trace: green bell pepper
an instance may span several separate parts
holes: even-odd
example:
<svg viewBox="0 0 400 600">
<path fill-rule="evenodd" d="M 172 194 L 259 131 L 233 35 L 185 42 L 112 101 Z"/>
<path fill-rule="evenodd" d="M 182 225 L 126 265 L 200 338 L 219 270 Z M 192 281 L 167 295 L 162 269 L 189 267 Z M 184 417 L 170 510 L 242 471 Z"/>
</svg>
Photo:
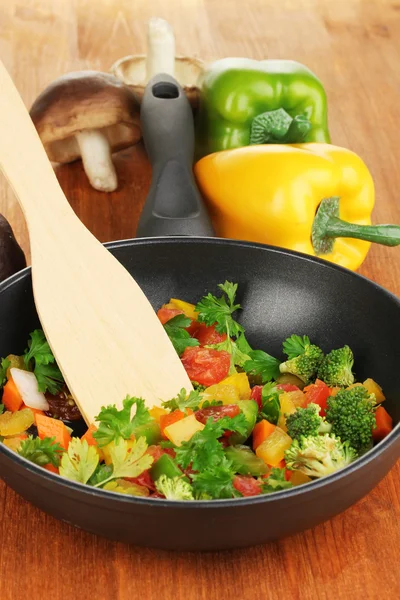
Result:
<svg viewBox="0 0 400 600">
<path fill-rule="evenodd" d="M 287 60 L 268 60 L 260 61 L 244 58 L 226 58 L 212 63 L 206 70 L 202 77 L 200 106 L 196 118 L 196 160 L 214 152 L 261 143 L 273 143 L 330 142 L 327 120 L 327 101 L 324 89 L 319 79 L 305 66 L 295 61 Z"/>
</svg>

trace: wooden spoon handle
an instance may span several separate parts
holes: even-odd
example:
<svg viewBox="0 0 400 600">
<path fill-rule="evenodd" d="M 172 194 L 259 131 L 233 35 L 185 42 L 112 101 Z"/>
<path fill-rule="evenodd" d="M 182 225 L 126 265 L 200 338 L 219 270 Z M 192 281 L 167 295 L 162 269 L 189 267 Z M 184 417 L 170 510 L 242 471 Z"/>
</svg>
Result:
<svg viewBox="0 0 400 600">
<path fill-rule="evenodd" d="M 45 229 L 51 228 L 55 221 L 73 212 L 59 184 L 41 141 L 17 89 L 2 62 L 0 61 L 0 166 L 12 187 L 24 213 L 30 233 L 39 228 L 40 233 Z M 30 160 L 35 155 L 35 164 Z"/>
</svg>

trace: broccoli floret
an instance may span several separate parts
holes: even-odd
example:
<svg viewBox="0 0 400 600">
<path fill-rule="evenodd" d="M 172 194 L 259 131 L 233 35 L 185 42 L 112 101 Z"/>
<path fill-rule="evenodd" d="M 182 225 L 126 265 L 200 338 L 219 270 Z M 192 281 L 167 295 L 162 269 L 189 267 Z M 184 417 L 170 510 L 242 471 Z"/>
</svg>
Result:
<svg viewBox="0 0 400 600">
<path fill-rule="evenodd" d="M 178 476 L 171 478 L 163 474 L 157 480 L 155 484 L 157 491 L 164 495 L 167 499 L 174 500 L 194 500 L 192 486 L 186 481 L 182 477 Z"/>
<path fill-rule="evenodd" d="M 301 437 L 300 440 L 294 440 L 289 448 L 285 453 L 286 468 L 293 470 L 297 470 L 312 478 L 318 478 L 326 476 L 350 464 L 357 456 L 355 451 L 347 442 L 343 443 L 339 438 L 331 434 L 325 434 L 315 436 Z"/>
<path fill-rule="evenodd" d="M 328 422 L 332 424 L 332 433 L 340 437 L 344 442 L 348 441 L 353 448 L 359 453 L 368 449 L 372 443 L 372 430 L 376 427 L 375 414 L 376 401 L 374 395 L 369 393 L 365 387 L 361 386 L 356 386 L 350 389 L 341 390 L 334 396 L 329 398 L 327 403 L 326 418 Z"/>
<path fill-rule="evenodd" d="M 354 359 L 352 351 L 346 344 L 344 347 L 333 350 L 325 356 L 318 368 L 318 379 L 322 380 L 329 386 L 333 386 L 346 387 L 350 385 L 354 382 L 354 377 L 352 370 Z"/>
<path fill-rule="evenodd" d="M 317 345 L 309 344 L 304 347 L 303 353 L 280 364 L 279 369 L 281 373 L 291 373 L 299 378 L 307 384 L 316 373 L 323 358 L 323 352 Z"/>
<path fill-rule="evenodd" d="M 317 435 L 321 433 L 330 433 L 332 426 L 322 417 L 319 414 L 321 408 L 318 404 L 310 403 L 306 408 L 298 407 L 295 412 L 287 416 L 286 421 L 286 426 L 288 431 L 288 435 L 293 439 L 298 439 L 303 435 L 304 437 Z"/>
</svg>

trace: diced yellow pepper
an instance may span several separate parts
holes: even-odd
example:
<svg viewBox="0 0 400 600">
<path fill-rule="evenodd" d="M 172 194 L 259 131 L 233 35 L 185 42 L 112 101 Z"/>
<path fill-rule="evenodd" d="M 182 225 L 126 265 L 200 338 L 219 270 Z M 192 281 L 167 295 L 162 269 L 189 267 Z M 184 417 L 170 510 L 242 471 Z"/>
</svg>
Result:
<svg viewBox="0 0 400 600">
<path fill-rule="evenodd" d="M 251 390 L 247 374 L 245 373 L 236 373 L 226 378 L 220 382 L 220 385 L 231 385 L 235 386 L 238 391 L 240 400 L 245 400 L 250 399 L 251 394 Z"/>
<path fill-rule="evenodd" d="M 198 314 L 195 310 L 195 305 L 179 299 L 173 298 L 170 299 L 170 304 L 174 307 L 179 309 L 183 311 L 186 316 L 194 320 L 197 320 L 198 316 Z"/>
<path fill-rule="evenodd" d="M 369 378 L 363 382 L 363 386 L 367 389 L 370 394 L 374 394 L 376 399 L 377 403 L 381 403 L 382 402 L 386 399 L 383 393 L 382 389 L 373 379 Z"/>
<path fill-rule="evenodd" d="M 5 437 L 17 435 L 25 432 L 30 426 L 34 424 L 35 420 L 33 412 L 29 408 L 25 408 L 14 413 L 7 411 L 0 415 L 0 435 Z"/>
<path fill-rule="evenodd" d="M 224 385 L 222 381 L 221 383 L 213 385 L 207 388 L 202 394 L 202 401 L 210 401 L 215 400 L 222 401 L 223 405 L 232 404 L 236 404 L 240 399 L 239 392 L 236 386 L 232 385 Z"/>
<path fill-rule="evenodd" d="M 283 392 L 280 396 L 280 416 L 278 421 L 278 425 L 283 431 L 287 432 L 286 423 L 286 414 L 291 414 L 296 412 L 296 406 L 293 401 L 290 395 L 290 392 Z"/>
<path fill-rule="evenodd" d="M 312 479 L 303 473 L 299 471 L 295 470 L 292 475 L 290 479 L 290 483 L 291 482 L 293 486 L 296 486 L 304 484 L 312 481 Z"/>
<path fill-rule="evenodd" d="M 102 452 L 104 459 L 105 465 L 109 465 L 113 462 L 112 461 L 111 455 L 109 450 L 115 446 L 115 442 L 113 441 L 101 448 L 99 448 L 100 452 Z M 127 444 L 128 449 L 132 449 L 134 444 L 135 444 L 135 440 L 125 440 Z M 99 456 L 101 456 L 100 453 Z"/>
<path fill-rule="evenodd" d="M 23 440 L 24 439 L 20 437 L 22 436 L 16 436 L 8 438 L 4 438 L 3 442 L 7 447 L 16 452 L 20 446 Z"/>
<path fill-rule="evenodd" d="M 189 441 L 194 434 L 198 431 L 204 429 L 205 425 L 196 420 L 195 415 L 191 415 L 170 425 L 163 430 L 168 439 L 176 446 L 180 446 L 184 442 Z"/>
<path fill-rule="evenodd" d="M 160 421 L 161 416 L 162 416 L 168 413 L 168 411 L 160 407 L 155 406 L 149 410 L 149 412 L 151 416 L 155 421 L 159 423 Z"/>
<path fill-rule="evenodd" d="M 273 433 L 263 442 L 256 448 L 256 455 L 263 460 L 267 464 L 273 467 L 277 467 L 284 458 L 285 452 L 292 444 L 292 438 L 279 427 L 276 427 Z"/>
<path fill-rule="evenodd" d="M 285 392 L 296 407 L 304 407 L 306 400 L 305 394 L 302 391 L 298 390 L 293 390 L 295 391 Z"/>
</svg>

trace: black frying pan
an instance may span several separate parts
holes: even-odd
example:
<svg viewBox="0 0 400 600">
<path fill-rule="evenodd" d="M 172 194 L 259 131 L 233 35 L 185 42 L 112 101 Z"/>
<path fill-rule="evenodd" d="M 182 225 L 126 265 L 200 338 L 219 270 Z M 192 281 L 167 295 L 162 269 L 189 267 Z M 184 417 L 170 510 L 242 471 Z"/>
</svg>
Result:
<svg viewBox="0 0 400 600">
<path fill-rule="evenodd" d="M 84 529 L 113 539 L 151 547 L 182 550 L 214 550 L 255 545 L 307 529 L 341 512 L 368 493 L 387 473 L 400 455 L 400 387 L 398 375 L 398 360 L 393 341 L 400 337 L 400 303 L 397 298 L 367 279 L 326 262 L 300 254 L 262 245 L 201 237 L 151 238 L 107 244 L 108 248 L 133 275 L 156 309 L 172 296 L 194 301 L 226 279 L 239 283 L 239 300 L 244 308 L 240 318 L 251 344 L 280 357 L 282 340 L 293 333 L 308 335 L 325 350 L 349 343 L 356 357 L 355 370 L 359 380 L 371 376 L 382 385 L 388 399 L 385 405 L 397 425 L 394 431 L 380 444 L 347 468 L 319 481 L 270 495 L 240 499 L 194 502 L 179 502 L 129 497 L 95 489 L 63 479 L 28 462 L 0 444 L 0 476 L 22 496 L 51 515 Z M 193 183 L 190 160 L 193 149 L 193 131 L 189 109 L 181 90 L 173 81 L 164 76 L 163 86 L 157 77 L 147 89 L 142 110 L 144 138 L 154 168 L 153 183 L 139 228 L 139 235 L 195 234 L 208 236 L 212 231 Z M 30 269 L 25 269 L 0 285 L 0 355 L 23 351 L 29 334 L 39 324 L 32 296 Z"/>
</svg>

